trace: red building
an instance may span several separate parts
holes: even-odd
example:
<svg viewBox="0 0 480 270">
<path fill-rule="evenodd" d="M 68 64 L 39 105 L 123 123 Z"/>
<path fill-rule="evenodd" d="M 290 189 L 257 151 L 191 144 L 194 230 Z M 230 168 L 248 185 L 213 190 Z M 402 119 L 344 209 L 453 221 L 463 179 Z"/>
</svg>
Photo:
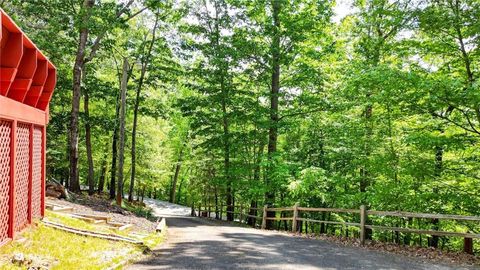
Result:
<svg viewBox="0 0 480 270">
<path fill-rule="evenodd" d="M 4 244 L 14 237 L 15 233 L 21 230 L 31 223 L 33 219 L 44 217 L 46 128 L 49 117 L 49 105 L 56 82 L 56 68 L 18 27 L 4 11 L 0 9 L 1 30 L 0 35 L 0 244 Z"/>
</svg>

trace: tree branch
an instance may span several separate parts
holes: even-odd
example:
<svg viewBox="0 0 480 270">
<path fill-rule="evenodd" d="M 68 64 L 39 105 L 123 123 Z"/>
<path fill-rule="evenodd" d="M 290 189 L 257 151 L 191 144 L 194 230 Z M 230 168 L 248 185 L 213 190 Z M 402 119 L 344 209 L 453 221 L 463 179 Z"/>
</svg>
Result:
<svg viewBox="0 0 480 270">
<path fill-rule="evenodd" d="M 324 110 L 324 108 L 320 108 L 316 109 L 313 109 L 313 110 L 297 112 L 281 116 L 279 119 L 279 121 L 283 120 L 285 118 L 296 116 L 303 115 L 307 115 L 312 113 L 319 112 Z"/>
<path fill-rule="evenodd" d="M 88 57 L 84 60 L 84 63 L 87 63 L 93 60 L 93 59 L 96 55 L 97 52 L 100 47 L 100 43 L 107 34 L 110 29 L 111 28 L 106 28 L 103 32 L 99 34 L 93 43 L 91 47 L 91 50 Z M 115 20 L 118 20 L 128 9 L 134 2 L 134 0 L 130 0 L 123 8 L 119 10 L 116 14 Z M 124 22 L 126 22 L 138 15 L 145 10 L 147 9 L 145 8 L 144 8 L 140 10 L 140 11 L 133 14 L 124 20 Z"/>
</svg>

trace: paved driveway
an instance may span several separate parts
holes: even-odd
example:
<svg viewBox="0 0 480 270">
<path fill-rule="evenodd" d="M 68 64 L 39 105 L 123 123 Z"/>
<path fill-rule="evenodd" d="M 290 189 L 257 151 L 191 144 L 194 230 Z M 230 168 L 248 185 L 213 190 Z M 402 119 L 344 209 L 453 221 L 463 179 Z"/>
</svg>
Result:
<svg viewBox="0 0 480 270">
<path fill-rule="evenodd" d="M 168 234 L 168 239 L 150 258 L 132 265 L 127 269 L 290 269 L 294 270 L 325 269 L 400 269 L 410 270 L 423 269 L 433 270 L 446 269 L 461 269 L 461 268 L 425 262 L 403 256 L 343 246 L 320 240 L 300 238 L 276 232 L 234 226 L 220 222 L 185 216 L 191 213 L 189 209 L 162 202 L 149 201 L 152 207 L 156 207 L 156 214 L 160 216 L 167 216 Z"/>
</svg>

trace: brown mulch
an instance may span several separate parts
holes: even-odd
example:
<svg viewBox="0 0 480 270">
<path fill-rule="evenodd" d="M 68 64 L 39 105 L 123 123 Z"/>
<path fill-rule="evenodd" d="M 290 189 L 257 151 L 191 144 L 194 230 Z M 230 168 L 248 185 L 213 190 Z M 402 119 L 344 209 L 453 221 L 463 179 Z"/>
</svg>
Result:
<svg viewBox="0 0 480 270">
<path fill-rule="evenodd" d="M 426 259 L 435 262 L 446 263 L 450 263 L 468 266 L 480 266 L 480 257 L 462 252 L 457 252 L 438 249 L 427 247 L 401 245 L 393 243 L 389 243 L 376 241 L 366 241 L 365 246 L 361 247 L 359 239 L 334 236 L 309 234 L 302 234 L 301 237 L 319 239 L 340 244 L 346 246 L 357 247 L 390 253 L 401 254 L 406 256 Z"/>
<path fill-rule="evenodd" d="M 83 195 L 77 195 L 71 193 L 69 201 L 61 199 L 47 198 L 47 202 L 50 201 L 53 203 L 65 206 L 73 207 L 75 209 L 72 213 L 96 215 L 105 215 L 110 216 L 112 222 L 125 223 L 133 224 L 136 229 L 140 231 L 151 232 L 155 231 L 156 227 L 156 223 L 149 220 L 143 217 L 136 216 L 135 214 L 116 205 L 109 200 L 102 196 L 96 195 L 91 196 Z"/>
</svg>

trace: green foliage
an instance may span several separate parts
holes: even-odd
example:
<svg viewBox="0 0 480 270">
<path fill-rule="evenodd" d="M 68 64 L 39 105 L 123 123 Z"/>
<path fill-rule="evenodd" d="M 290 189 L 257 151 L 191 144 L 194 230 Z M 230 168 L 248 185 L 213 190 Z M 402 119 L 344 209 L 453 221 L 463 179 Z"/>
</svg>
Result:
<svg viewBox="0 0 480 270">
<path fill-rule="evenodd" d="M 476 0 L 408 1 L 392 1 L 376 0 L 352 1 L 352 12 L 338 22 L 332 20 L 335 10 L 333 1 L 307 0 L 281 1 L 280 30 L 274 30 L 271 1 L 191 1 L 146 1 L 133 7 L 126 16 L 147 7 L 142 15 L 127 22 L 109 23 L 121 5 L 111 0 L 96 3 L 91 34 L 94 38 L 107 28 L 111 30 L 104 41 L 96 59 L 88 64 L 83 88 L 90 94 L 90 118 L 96 179 L 100 178 L 104 161 L 110 166 L 113 130 L 117 123 L 116 114 L 121 59 L 126 56 L 133 62 L 128 90 L 127 115 L 127 131 L 132 129 L 134 92 L 139 83 L 140 67 L 156 16 L 160 19 L 159 35 L 153 51 L 141 96 L 137 137 L 137 195 L 168 199 L 178 166 L 175 201 L 184 204 L 224 204 L 231 195 L 235 204 L 264 205 L 266 192 L 275 193 L 276 205 L 291 205 L 297 201 L 303 206 L 356 208 L 363 203 L 374 209 L 431 212 L 479 215 L 480 198 L 476 191 L 479 187 L 480 93 L 479 4 Z M 81 12 L 79 0 L 66 5 L 57 0 L 40 4 L 34 1 L 10 1 L 3 6 L 59 68 L 59 79 L 51 107 L 51 121 L 48 130 L 48 174 L 62 181 L 68 176 L 67 136 L 71 97 L 72 71 Z M 279 122 L 272 123 L 270 103 L 273 57 L 277 49 L 280 54 Z M 278 129 L 277 151 L 268 155 L 269 130 L 274 124 Z M 87 167 L 83 138 L 80 142 L 80 178 L 85 182 Z M 441 222 L 442 229 L 464 228 L 464 224 Z M 125 170 L 128 179 L 131 160 L 127 156 Z M 399 220 L 378 219 L 379 224 L 395 223 Z M 81 139 L 86 118 L 81 116 Z M 271 45 L 276 38 L 280 38 L 279 48 Z M 457 242 L 447 242 L 446 247 L 459 246 Z M 432 224 L 413 224 L 427 229 Z M 333 220 L 346 217 L 330 216 Z"/>
</svg>

